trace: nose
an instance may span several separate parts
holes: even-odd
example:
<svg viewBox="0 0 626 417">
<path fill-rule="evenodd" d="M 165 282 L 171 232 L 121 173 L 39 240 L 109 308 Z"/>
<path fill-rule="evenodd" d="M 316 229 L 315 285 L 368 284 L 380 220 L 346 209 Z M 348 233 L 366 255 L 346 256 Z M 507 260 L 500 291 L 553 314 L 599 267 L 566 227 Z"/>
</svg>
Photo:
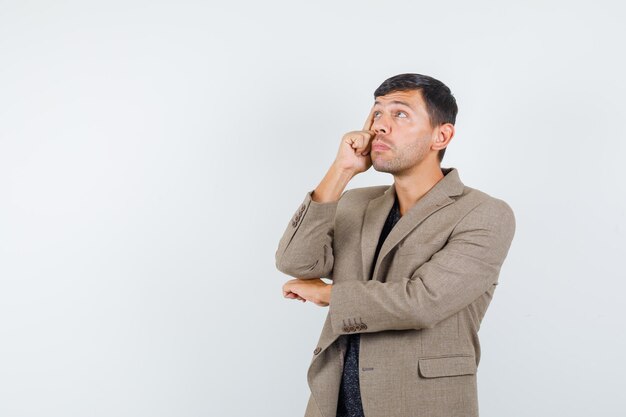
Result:
<svg viewBox="0 0 626 417">
<path fill-rule="evenodd" d="M 388 121 L 384 115 L 380 114 L 378 118 L 375 118 L 372 124 L 372 130 L 374 130 L 376 134 L 386 134 L 390 132 L 390 129 Z"/>
</svg>

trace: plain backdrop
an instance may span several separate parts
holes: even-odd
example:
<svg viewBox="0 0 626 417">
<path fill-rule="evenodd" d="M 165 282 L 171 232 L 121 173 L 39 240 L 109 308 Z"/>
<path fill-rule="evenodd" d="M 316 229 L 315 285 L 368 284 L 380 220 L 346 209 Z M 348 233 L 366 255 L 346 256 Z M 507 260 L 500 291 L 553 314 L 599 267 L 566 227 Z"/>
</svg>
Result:
<svg viewBox="0 0 626 417">
<path fill-rule="evenodd" d="M 274 257 L 280 237 L 307 192 L 315 188 L 334 159 L 343 133 L 361 128 L 373 101 L 373 91 L 388 77 L 408 71 L 430 75 L 449 85 L 459 104 L 456 132 L 441 166 L 458 168 L 462 182 L 508 202 L 516 214 L 517 230 L 494 297 L 480 330 L 482 354 L 478 372 L 480 413 L 484 417 L 623 415 L 624 357 L 626 198 L 622 165 L 625 155 L 624 10 L 619 1 L 431 2 L 402 1 L 232 2 L 202 1 L 0 1 L 0 413 L 1 417 L 168 416 L 303 416 L 309 392 L 305 375 L 328 309 L 282 298 L 281 285 L 290 278 L 275 269 Z M 392 183 L 392 176 L 371 170 L 354 178 L 348 188 Z"/>
</svg>

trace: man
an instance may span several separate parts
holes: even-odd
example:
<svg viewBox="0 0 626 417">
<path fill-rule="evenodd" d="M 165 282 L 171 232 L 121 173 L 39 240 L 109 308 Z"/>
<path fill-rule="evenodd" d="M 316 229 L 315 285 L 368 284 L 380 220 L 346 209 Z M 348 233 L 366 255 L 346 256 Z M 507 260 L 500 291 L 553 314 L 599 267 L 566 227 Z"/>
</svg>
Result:
<svg viewBox="0 0 626 417">
<path fill-rule="evenodd" d="M 364 416 L 369 417 L 478 417 L 476 373 L 480 358 L 479 327 L 497 285 L 500 270 L 515 233 L 515 217 L 508 203 L 461 183 L 457 168 L 440 168 L 443 155 L 455 132 L 456 102 L 448 87 L 434 78 L 418 74 L 401 74 L 385 80 L 374 94 L 375 102 L 362 130 L 345 133 L 334 162 L 319 185 L 307 194 L 285 230 L 276 252 L 276 267 L 294 278 L 283 285 L 283 296 L 330 307 L 308 371 L 308 381 L 311 392 L 304 417 Z M 371 167 L 394 176 L 394 184 L 344 190 L 351 178 Z M 333 280 L 331 285 L 323 281 L 322 277 Z"/>
</svg>

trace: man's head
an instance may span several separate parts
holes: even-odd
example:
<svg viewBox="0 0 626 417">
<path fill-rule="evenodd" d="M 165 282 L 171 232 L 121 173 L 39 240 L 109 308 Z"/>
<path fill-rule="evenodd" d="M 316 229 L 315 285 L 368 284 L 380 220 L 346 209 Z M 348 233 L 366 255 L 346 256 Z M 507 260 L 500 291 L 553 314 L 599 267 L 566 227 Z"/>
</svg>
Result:
<svg viewBox="0 0 626 417">
<path fill-rule="evenodd" d="M 438 165 L 442 161 L 446 147 L 454 134 L 454 124 L 458 110 L 456 101 L 448 87 L 440 81 L 425 75 L 408 73 L 397 75 L 386 80 L 374 92 L 375 103 L 372 128 L 377 134 L 371 145 L 381 143 L 388 146 L 388 150 L 377 150 L 372 148 L 371 157 L 375 169 L 382 172 L 397 173 L 414 166 L 429 158 L 436 158 Z"/>
</svg>

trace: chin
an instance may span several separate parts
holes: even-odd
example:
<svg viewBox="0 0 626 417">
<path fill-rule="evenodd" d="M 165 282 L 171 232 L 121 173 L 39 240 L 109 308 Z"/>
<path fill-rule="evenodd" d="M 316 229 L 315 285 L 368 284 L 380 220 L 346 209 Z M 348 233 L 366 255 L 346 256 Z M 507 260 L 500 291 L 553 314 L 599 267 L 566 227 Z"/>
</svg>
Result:
<svg viewBox="0 0 626 417">
<path fill-rule="evenodd" d="M 392 173 L 392 171 L 388 165 L 386 164 L 379 164 L 373 163 L 372 166 L 374 169 L 375 170 L 379 172 Z"/>
</svg>

